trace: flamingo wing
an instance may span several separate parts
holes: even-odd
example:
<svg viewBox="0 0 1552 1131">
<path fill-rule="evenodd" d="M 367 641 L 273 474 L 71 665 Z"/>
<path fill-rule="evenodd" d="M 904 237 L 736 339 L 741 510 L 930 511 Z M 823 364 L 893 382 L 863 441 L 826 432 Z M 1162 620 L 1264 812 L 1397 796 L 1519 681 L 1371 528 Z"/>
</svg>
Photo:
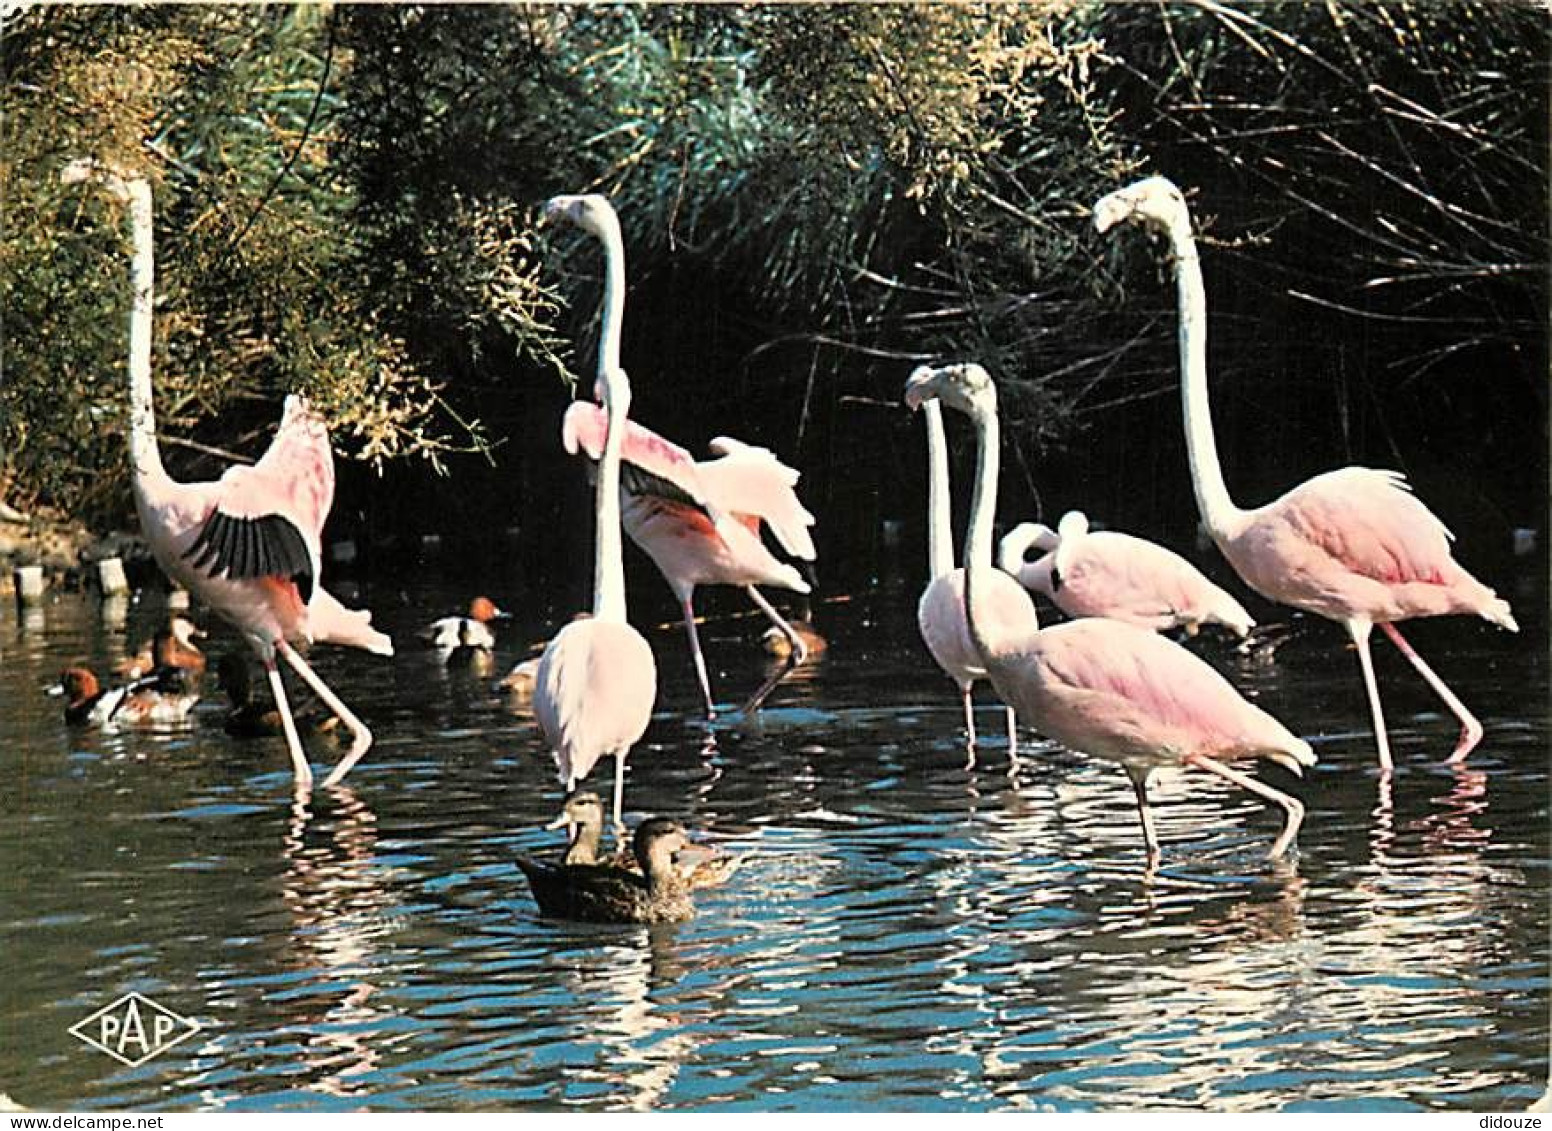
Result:
<svg viewBox="0 0 1552 1131">
<path fill-rule="evenodd" d="M 1053 736 L 1077 749 L 1114 756 L 1168 750 L 1180 756 L 1191 752 L 1229 756 L 1257 754 L 1274 757 L 1291 768 L 1315 762 L 1307 743 L 1293 735 L 1280 722 L 1244 698 L 1212 667 L 1174 642 L 1134 625 L 1101 617 L 1073 621 L 1039 632 L 1034 653 L 1045 709 L 1040 712 Z"/>
<path fill-rule="evenodd" d="M 1413 495 L 1404 477 L 1398 473 L 1351 466 L 1315 477 L 1272 504 L 1291 529 L 1352 572 L 1383 583 L 1414 582 L 1448 584 L 1459 569 L 1451 557 L 1449 543 L 1453 536 L 1440 520 Z"/>
<path fill-rule="evenodd" d="M 689 452 L 633 421 L 627 420 L 621 458 L 628 470 L 622 470 L 622 482 L 634 493 L 656 494 L 701 506 L 705 503 L 705 494 L 699 476 L 699 468 Z M 596 462 L 601 456 L 607 429 L 607 417 L 601 405 L 586 401 L 576 401 L 569 406 L 562 420 L 562 440 L 567 452 L 573 454 L 580 450 Z M 631 487 L 632 480 L 642 489 L 638 491 Z"/>
<path fill-rule="evenodd" d="M 252 467 L 231 467 L 215 485 L 214 506 L 185 556 L 194 568 L 236 581 L 278 576 L 295 582 L 304 602 L 310 600 L 320 569 L 322 528 L 333 499 L 334 473 L 326 425 L 301 397 L 287 397 L 281 424 L 266 454 Z"/>
<path fill-rule="evenodd" d="M 770 451 L 727 437 L 716 437 L 708 446 L 718 458 L 698 466 L 711 505 L 727 513 L 754 516 L 766 522 L 785 551 L 801 560 L 814 561 L 816 552 L 809 529 L 817 521 L 797 498 L 794 488 L 800 477 L 799 472 L 783 463 Z"/>
</svg>

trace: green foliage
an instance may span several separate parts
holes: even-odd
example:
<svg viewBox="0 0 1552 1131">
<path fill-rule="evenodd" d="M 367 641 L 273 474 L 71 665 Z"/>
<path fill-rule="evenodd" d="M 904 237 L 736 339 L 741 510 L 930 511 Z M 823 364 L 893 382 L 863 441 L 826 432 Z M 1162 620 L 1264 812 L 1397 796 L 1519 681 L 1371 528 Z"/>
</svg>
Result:
<svg viewBox="0 0 1552 1131">
<path fill-rule="evenodd" d="M 1241 241 L 1253 241 L 1265 300 L 1366 321 L 1398 338 L 1386 361 L 1402 381 L 1469 350 L 1505 347 L 1541 358 L 1545 299 L 1546 24 L 1535 6 L 1452 0 L 1110 3 L 1034 0 L 1017 4 L 677 5 L 40 6 L 9 17 L 2 46 L 7 112 L 0 124 L 5 378 L 0 384 L 0 490 L 106 517 L 125 501 L 120 429 L 126 296 L 124 220 L 95 194 L 62 190 L 56 173 L 67 158 L 89 153 L 143 170 L 156 184 L 160 281 L 155 362 L 161 423 L 170 436 L 253 453 L 283 390 L 305 389 L 326 408 L 345 451 L 375 462 L 483 446 L 482 417 L 512 425 L 532 394 L 589 367 L 598 266 L 590 241 L 535 232 L 535 205 L 556 192 L 607 192 L 626 226 L 633 308 L 655 313 L 627 327 L 657 343 L 717 339 L 713 352 L 774 401 L 805 381 L 804 397 L 893 391 L 908 361 L 972 355 L 1002 375 L 1014 435 L 1058 435 L 1089 411 L 1157 393 L 1168 383 L 1167 319 L 1117 324 L 1123 264 L 1141 259 L 1137 241 L 1094 242 L 1086 209 L 1099 194 L 1144 169 L 1164 171 L 1212 203 L 1199 218 L 1227 264 Z"/>
<path fill-rule="evenodd" d="M 328 140 L 340 107 L 328 90 L 333 42 L 323 9 L 281 10 L 230 6 L 132 9 L 106 7 L 35 7 L 10 20 L 4 42 L 6 98 L 0 182 L 10 217 L 0 242 L 0 292 L 5 298 L 5 379 L 0 388 L 0 482 L 19 503 L 54 502 L 94 521 L 114 520 L 127 501 L 121 422 L 126 408 L 127 218 L 97 192 L 59 185 L 58 172 L 70 158 L 89 154 L 149 177 L 155 197 L 158 286 L 154 365 L 163 438 L 255 454 L 258 438 L 273 425 L 280 393 L 307 391 L 329 412 L 345 451 L 375 461 L 410 453 L 436 458 L 450 443 L 434 419 L 437 387 L 409 361 L 402 341 L 385 327 L 370 293 L 357 286 L 357 248 L 344 226 L 353 195 L 330 167 Z"/>
</svg>

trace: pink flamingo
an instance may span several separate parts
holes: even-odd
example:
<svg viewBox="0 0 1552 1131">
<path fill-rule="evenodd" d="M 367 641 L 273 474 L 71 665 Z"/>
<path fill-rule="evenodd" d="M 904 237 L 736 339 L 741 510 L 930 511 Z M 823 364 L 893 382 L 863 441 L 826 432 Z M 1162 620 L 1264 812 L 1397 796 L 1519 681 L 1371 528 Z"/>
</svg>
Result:
<svg viewBox="0 0 1552 1131">
<path fill-rule="evenodd" d="M 807 595 L 811 587 L 795 567 L 776 558 L 761 540 L 761 525 L 768 525 L 783 549 L 795 558 L 812 562 L 817 555 L 809 530 L 815 520 L 793 492 L 800 473 L 780 462 L 771 452 L 727 437 L 713 438 L 708 447 L 719 459 L 697 463 L 685 450 L 632 422 L 626 424 L 623 453 L 624 525 L 629 537 L 651 557 L 680 603 L 707 715 L 716 715 L 693 607 L 693 590 L 702 584 L 739 586 L 791 644 L 785 659 L 745 703 L 743 712 L 754 712 L 788 673 L 808 659 L 807 643 L 755 587 L 769 584 Z M 551 206 L 582 211 L 592 217 L 588 230 L 604 244 L 609 294 L 600 347 L 618 361 L 623 314 L 624 248 L 617 217 L 605 197 L 557 197 Z M 575 402 L 565 414 L 562 433 L 569 453 L 581 449 L 596 461 L 606 433 L 605 413 L 596 403 Z"/>
<path fill-rule="evenodd" d="M 1270 599 L 1319 614 L 1344 625 L 1355 643 L 1373 718 L 1381 769 L 1390 770 L 1392 761 L 1369 645 L 1372 627 L 1377 624 L 1460 721 L 1462 733 L 1448 763 L 1461 763 L 1482 738 L 1483 726 L 1399 633 L 1394 622 L 1412 617 L 1472 613 L 1510 631 L 1519 631 L 1509 605 L 1455 562 L 1450 552 L 1451 533 L 1412 493 L 1403 475 L 1393 472 L 1353 466 L 1319 475 L 1263 507 L 1244 512 L 1233 504 L 1224 480 L 1211 423 L 1206 369 L 1205 292 L 1188 210 L 1180 190 L 1164 177 L 1152 177 L 1107 195 L 1094 206 L 1094 224 L 1101 233 L 1126 220 L 1163 232 L 1171 245 L 1177 284 L 1184 421 L 1193 487 L 1203 522 L 1222 553 L 1248 585 Z"/>
<path fill-rule="evenodd" d="M 966 629 L 964 607 L 964 569 L 954 567 L 950 507 L 947 447 L 941 406 L 937 400 L 913 401 L 908 382 L 906 404 L 922 410 L 926 425 L 929 471 L 928 496 L 928 538 L 929 580 L 918 602 L 918 624 L 923 641 L 942 670 L 956 683 L 960 690 L 969 750 L 968 768 L 974 767 L 977 738 L 973 715 L 972 684 L 988 675 Z M 987 600 L 997 618 L 1023 619 L 1035 614 L 1029 596 L 1012 579 L 1000 574 L 990 576 Z M 980 566 L 991 566 L 991 531 L 988 525 L 982 542 L 967 545 L 967 554 Z M 1017 721 L 1012 707 L 1005 707 L 1011 767 L 1017 766 Z M 925 366 L 917 368 L 911 378 L 929 372 Z"/>
<path fill-rule="evenodd" d="M 324 421 L 299 397 L 287 396 L 280 425 L 266 454 L 252 467 L 231 467 L 216 482 L 178 483 L 163 469 L 155 434 L 151 364 L 154 274 L 152 200 L 149 182 L 86 159 L 71 162 L 60 175 L 66 185 L 95 180 L 130 211 L 133 242 L 129 372 L 131 397 L 130 446 L 133 492 L 141 527 L 162 570 L 241 630 L 264 664 L 282 721 L 297 785 L 306 788 L 313 781 L 275 661 L 278 652 L 352 732 L 352 743 L 324 784 L 338 783 L 371 745 L 372 734 L 294 649 L 291 641 L 342 643 L 391 656 L 390 639 L 370 628 L 370 612 L 347 609 L 320 587 L 321 533 L 334 490 L 332 454 Z"/>
<path fill-rule="evenodd" d="M 621 533 L 620 496 L 621 463 L 631 392 L 627 376 L 619 365 L 616 338 L 606 328 L 618 325 L 623 298 L 623 265 L 616 271 L 612 263 L 605 285 L 604 304 L 606 331 L 600 347 L 596 393 L 602 397 L 605 424 L 596 477 L 595 516 L 594 604 L 591 617 L 569 621 L 543 651 L 535 678 L 533 710 L 554 752 L 560 779 L 570 794 L 602 756 L 615 758 L 613 817 L 617 839 L 623 840 L 622 804 L 624 769 L 629 750 L 645 733 L 656 697 L 657 679 L 654 657 L 646 640 L 627 620 Z M 600 196 L 553 198 L 545 207 L 546 219 L 563 218 L 609 243 L 603 232 L 613 231 L 618 240 L 617 218 Z"/>
<path fill-rule="evenodd" d="M 1042 524 L 1024 523 L 1010 531 L 1000 542 L 999 565 L 1027 588 L 1042 593 L 1070 617 L 1105 616 L 1159 632 L 1181 627 L 1194 636 L 1203 623 L 1219 623 L 1244 638 L 1256 624 L 1241 604 L 1182 557 L 1156 543 L 1115 531 L 1090 532 L 1086 516 L 1077 510 L 1065 514 L 1054 532 Z M 1044 552 L 1032 563 L 1025 556 L 1031 546 Z"/>
<path fill-rule="evenodd" d="M 1161 766 L 1182 765 L 1208 771 L 1283 807 L 1287 819 L 1269 854 L 1280 857 L 1292 842 L 1304 815 L 1301 802 L 1231 767 L 1228 762 L 1257 756 L 1273 760 L 1297 774 L 1316 761 L 1308 743 L 1292 734 L 1272 716 L 1243 699 L 1217 671 L 1169 639 L 1125 622 L 1103 618 L 1077 619 L 1042 631 L 1033 610 L 1022 620 L 998 619 L 984 599 L 993 570 L 970 564 L 966 558 L 967 628 L 995 688 L 1025 722 L 1074 750 L 1122 763 L 1133 785 L 1151 868 L 1161 855 L 1146 794 L 1149 776 Z M 995 387 L 982 366 L 967 364 L 916 371 L 906 389 L 909 403 L 936 397 L 972 417 L 980 442 L 969 539 L 990 538 L 998 471 L 998 419 Z"/>
</svg>

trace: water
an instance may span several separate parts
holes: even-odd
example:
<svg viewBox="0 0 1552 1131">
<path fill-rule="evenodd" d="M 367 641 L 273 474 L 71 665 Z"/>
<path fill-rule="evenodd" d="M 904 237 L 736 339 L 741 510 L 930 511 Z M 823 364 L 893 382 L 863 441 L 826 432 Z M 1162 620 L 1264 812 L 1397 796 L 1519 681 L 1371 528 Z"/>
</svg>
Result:
<svg viewBox="0 0 1552 1131">
<path fill-rule="evenodd" d="M 760 721 L 699 722 L 689 660 L 677 630 L 650 632 L 662 677 L 658 714 L 632 761 L 626 809 L 682 816 L 696 837 L 747 858 L 733 885 L 701 894 L 695 922 L 649 929 L 541 921 L 512 856 L 550 851 L 559 793 L 533 722 L 483 679 L 406 648 L 395 661 L 320 650 L 318 668 L 373 725 L 379 741 L 343 787 L 296 800 L 281 742 L 228 739 L 213 687 L 189 730 L 157 736 L 68 731 L 41 689 L 69 659 L 114 657 L 163 615 L 150 601 L 113 632 L 92 599 L 65 597 L 25 623 L 0 611 L 0 954 L 0 1091 L 35 1109 L 894 1109 L 1516 1110 L 1542 1094 L 1548 1060 L 1548 733 L 1544 620 L 1523 600 L 1518 639 L 1461 620 L 1420 625 L 1411 638 L 1484 720 L 1488 737 L 1463 771 L 1442 766 L 1456 729 L 1392 648 L 1375 646 L 1399 769 L 1379 780 L 1356 663 L 1334 626 L 1302 620 L 1271 662 L 1244 663 L 1221 641 L 1192 645 L 1315 745 L 1321 761 L 1302 784 L 1262 772 L 1305 797 L 1310 811 L 1291 863 L 1264 861 L 1281 813 L 1202 775 L 1161 775 L 1153 789 L 1165 863 L 1148 879 L 1128 784 L 1119 769 L 1038 745 L 1012 780 L 1000 740 L 966 771 L 956 700 L 916 639 L 911 587 L 820 608 L 829 654 L 780 689 Z M 131 989 L 198 1019 L 206 1028 L 160 1058 L 129 1069 L 75 1041 L 67 1028 Z M 723 620 L 705 630 L 720 699 L 734 703 L 762 674 L 750 621 Z M 372 603 L 398 641 L 466 595 L 420 590 L 405 604 Z M 506 628 L 498 676 L 545 626 Z M 988 702 L 978 719 L 989 736 L 1001 727 Z M 233 640 L 213 624 L 216 652 Z"/>
</svg>

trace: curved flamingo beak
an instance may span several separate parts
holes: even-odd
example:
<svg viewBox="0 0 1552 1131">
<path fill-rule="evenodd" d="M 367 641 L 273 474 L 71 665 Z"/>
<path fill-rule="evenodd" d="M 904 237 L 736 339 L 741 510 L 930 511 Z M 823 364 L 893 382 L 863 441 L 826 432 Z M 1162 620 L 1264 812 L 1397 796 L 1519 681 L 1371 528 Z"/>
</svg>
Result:
<svg viewBox="0 0 1552 1131">
<path fill-rule="evenodd" d="M 934 399 L 938 395 L 936 383 L 940 371 L 931 366 L 921 365 L 912 371 L 905 385 L 903 399 L 907 407 L 914 411 L 926 400 Z"/>
</svg>

